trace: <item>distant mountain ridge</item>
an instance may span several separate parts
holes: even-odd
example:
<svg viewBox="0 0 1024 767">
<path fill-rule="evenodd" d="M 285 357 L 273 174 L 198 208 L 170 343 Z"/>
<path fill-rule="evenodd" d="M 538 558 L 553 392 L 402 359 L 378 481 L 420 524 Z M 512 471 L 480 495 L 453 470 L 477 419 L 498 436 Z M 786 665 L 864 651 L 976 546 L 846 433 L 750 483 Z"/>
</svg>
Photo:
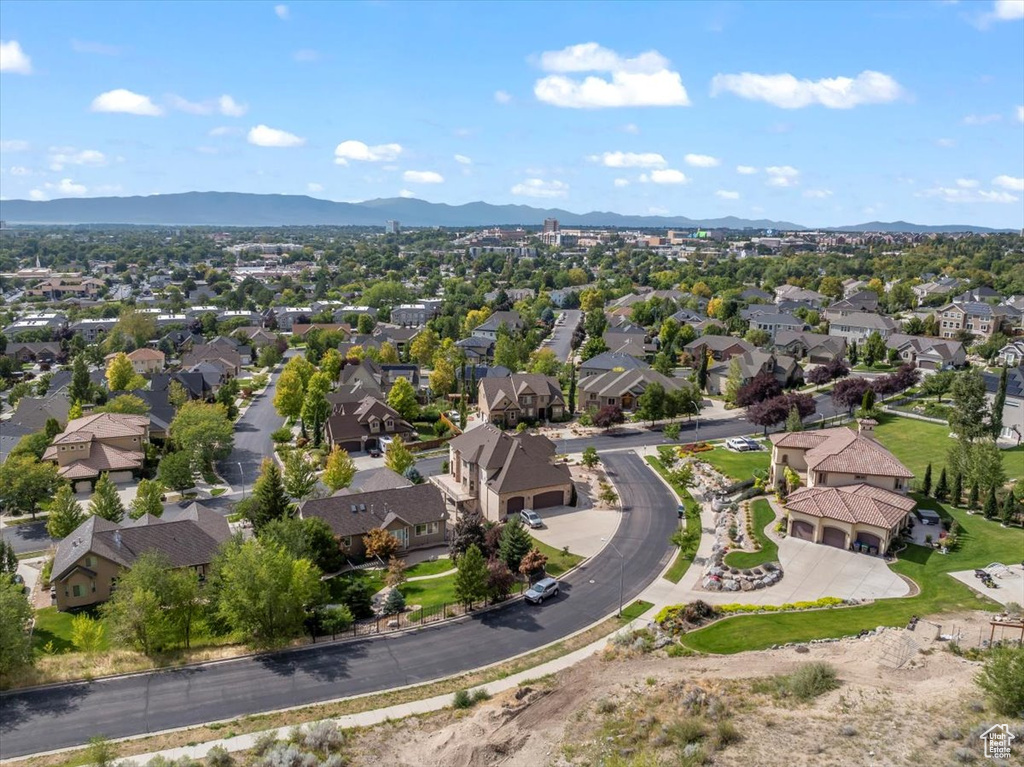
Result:
<svg viewBox="0 0 1024 767">
<path fill-rule="evenodd" d="M 0 218 L 10 224 L 108 224 L 210 226 L 302 226 L 306 225 L 383 226 L 387 219 L 397 220 L 404 226 L 482 227 L 496 225 L 540 226 L 546 218 L 557 218 L 562 226 L 637 228 L 706 228 L 804 230 L 808 228 L 788 221 L 734 218 L 694 219 L 681 216 L 642 216 L 596 211 L 580 214 L 557 208 L 545 209 L 522 205 L 494 205 L 483 202 L 451 205 L 410 198 L 384 198 L 355 203 L 335 202 L 306 196 L 225 192 L 192 192 L 175 194 L 127 197 L 64 198 L 48 201 L 0 200 Z M 874 222 L 846 227 L 827 227 L 835 231 L 945 232 L 960 231 L 990 232 L 999 230 L 973 226 L 924 226 L 900 222 L 889 224 Z"/>
</svg>

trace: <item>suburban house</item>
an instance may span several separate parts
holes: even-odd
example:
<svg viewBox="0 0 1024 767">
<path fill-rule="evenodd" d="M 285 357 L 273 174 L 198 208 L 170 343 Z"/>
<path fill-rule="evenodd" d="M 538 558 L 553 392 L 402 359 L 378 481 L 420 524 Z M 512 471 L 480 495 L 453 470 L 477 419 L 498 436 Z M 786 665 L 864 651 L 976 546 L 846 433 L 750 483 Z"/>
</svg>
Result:
<svg viewBox="0 0 1024 767">
<path fill-rule="evenodd" d="M 1005 401 L 1002 413 L 1002 426 L 998 441 L 1014 445 L 1020 445 L 1024 440 L 1024 366 L 1019 365 L 1007 369 L 1007 388 Z M 986 398 L 988 405 L 992 406 L 999 387 L 1001 373 L 984 373 L 984 377 L 986 388 Z"/>
<path fill-rule="evenodd" d="M 640 369 L 650 367 L 644 362 L 630 354 L 607 351 L 597 355 L 581 363 L 579 370 L 579 374 L 581 378 L 617 370 L 620 371 Z"/>
<path fill-rule="evenodd" d="M 690 342 L 684 346 L 684 351 L 691 355 L 692 359 L 699 360 L 701 355 L 709 353 L 714 361 L 726 361 L 735 356 L 755 350 L 756 347 L 745 340 L 725 335 L 705 335 Z"/>
<path fill-rule="evenodd" d="M 919 368 L 927 370 L 943 370 L 961 367 L 966 364 L 966 353 L 961 342 L 950 339 L 944 339 L 895 333 L 886 340 L 887 348 L 897 350 L 902 361 L 915 363 Z"/>
<path fill-rule="evenodd" d="M 441 299 L 430 299 L 411 304 L 403 304 L 393 308 L 391 312 L 390 322 L 402 326 L 410 326 L 419 327 L 424 325 L 440 312 Z"/>
<path fill-rule="evenodd" d="M 836 359 L 842 359 L 846 356 L 847 343 L 844 338 L 802 331 L 780 331 L 776 334 L 774 345 L 777 350 L 798 359 L 804 359 L 813 364 L 824 364 Z"/>
<path fill-rule="evenodd" d="M 328 418 L 326 425 L 326 435 L 329 447 L 337 446 L 350 452 L 356 452 L 383 445 L 396 437 L 401 439 L 414 433 L 413 427 L 400 416 L 398 412 L 376 397 L 367 396 L 357 403 L 346 403 L 336 404 L 334 413 Z"/>
<path fill-rule="evenodd" d="M 1024 340 L 1016 340 L 1009 342 L 1000 349 L 996 361 L 998 365 L 1004 365 L 1008 367 L 1017 367 L 1024 363 Z"/>
<path fill-rule="evenodd" d="M 963 303 L 950 303 L 936 310 L 940 333 L 943 338 L 955 338 L 962 332 L 966 331 L 979 340 L 986 340 L 1010 322 L 1012 311 L 1009 307 L 978 302 L 967 302 Z"/>
<path fill-rule="evenodd" d="M 603 335 L 603 340 L 608 349 L 615 353 L 626 354 L 642 359 L 657 352 L 658 346 L 650 338 L 645 328 L 627 322 L 607 329 Z"/>
<path fill-rule="evenodd" d="M 817 308 L 821 306 L 826 300 L 825 296 L 815 291 L 802 288 L 792 285 L 787 284 L 775 287 L 775 301 L 777 305 L 781 302 L 786 301 L 805 303 L 812 307 Z"/>
<path fill-rule="evenodd" d="M 478 381 L 478 407 L 483 421 L 503 427 L 511 427 L 523 420 L 559 420 L 565 416 L 566 404 L 557 378 L 536 374 L 513 374 L 506 378 L 488 377 Z"/>
<path fill-rule="evenodd" d="M 449 442 L 449 472 L 429 479 L 440 489 L 455 514 L 477 510 L 488 520 L 498 522 L 525 509 L 539 509 L 571 504 L 573 500 L 573 486 L 568 465 L 554 462 L 555 446 L 548 438 L 528 433 L 509 435 L 489 423 L 467 431 Z"/>
<path fill-rule="evenodd" d="M 624 411 L 631 411 L 636 408 L 638 399 L 650 384 L 655 383 L 660 384 L 666 392 L 673 391 L 689 384 L 683 380 L 670 378 L 651 368 L 638 368 L 629 370 L 614 370 L 581 378 L 578 383 L 579 407 L 584 410 L 597 409 L 607 406 L 617 406 Z"/>
<path fill-rule="evenodd" d="M 849 295 L 829 305 L 829 312 L 849 312 L 853 311 L 864 312 L 877 312 L 879 303 L 879 296 L 875 291 L 869 290 L 862 290 Z"/>
<path fill-rule="evenodd" d="M 304 339 L 307 334 L 314 330 L 339 332 L 346 340 L 350 335 L 351 328 L 346 324 L 342 323 L 314 323 L 310 324 L 304 323 L 294 323 L 292 327 L 292 334 L 297 337 Z"/>
<path fill-rule="evenodd" d="M 282 307 L 271 310 L 270 317 L 266 318 L 271 322 L 271 327 L 276 322 L 276 329 L 285 332 L 290 332 L 295 324 L 309 324 L 311 318 L 315 313 L 311 307 L 308 306 L 304 307 Z"/>
<path fill-rule="evenodd" d="M 188 508 L 167 508 L 160 518 L 147 515 L 135 520 L 126 519 L 120 524 L 92 515 L 58 544 L 52 569 L 51 581 L 55 586 L 57 606 L 61 611 L 93 605 L 108 600 L 115 587 L 118 576 L 144 554 L 155 553 L 163 555 L 175 569 L 190 568 L 197 572 L 200 581 L 204 581 L 221 544 L 231 535 L 225 516 L 193 502 Z"/>
<path fill-rule="evenodd" d="M 244 363 L 241 354 L 228 343 L 212 343 L 197 345 L 183 355 L 181 361 L 183 368 L 192 369 L 201 364 L 206 363 L 214 366 L 221 371 L 224 379 L 239 377 Z"/>
<path fill-rule="evenodd" d="M 360 560 L 366 555 L 362 538 L 374 529 L 385 529 L 399 542 L 399 554 L 418 549 L 445 545 L 447 513 L 443 497 L 435 485 L 424 483 L 417 485 L 401 486 L 334 495 L 329 497 L 308 500 L 300 505 L 299 516 L 304 519 L 320 518 L 329 526 L 342 551 L 349 559 Z"/>
<path fill-rule="evenodd" d="M 165 355 L 162 351 L 146 347 L 142 347 L 131 352 L 126 355 L 136 373 L 140 375 L 151 375 L 159 373 L 164 369 Z M 106 355 L 105 362 L 108 366 L 117 355 L 117 353 Z"/>
<path fill-rule="evenodd" d="M 24 315 L 11 324 L 3 328 L 2 333 L 9 338 L 17 338 L 19 334 L 27 332 L 49 331 L 52 338 L 52 333 L 67 324 L 67 316 L 58 312 L 41 312 Z"/>
<path fill-rule="evenodd" d="M 52 301 L 57 301 L 67 298 L 94 298 L 102 291 L 106 289 L 106 283 L 102 280 L 90 277 L 64 275 L 60 276 L 53 276 L 26 291 L 27 296 L 43 296 Z"/>
<path fill-rule="evenodd" d="M 775 311 L 773 307 L 763 307 L 759 305 L 741 309 L 741 316 L 748 321 L 750 330 L 763 330 L 769 334 L 770 339 L 774 341 L 776 334 L 783 331 L 796 332 L 802 331 L 808 327 L 804 321 L 789 313 Z"/>
<path fill-rule="evenodd" d="M 36 342 L 8 343 L 4 354 L 19 363 L 42 363 L 51 364 L 57 361 L 63 354 L 60 342 L 45 341 L 47 342 Z"/>
<path fill-rule="evenodd" d="M 521 330 L 525 325 L 517 311 L 496 311 L 482 323 L 472 330 L 472 336 L 493 341 L 497 339 L 499 329 L 503 326 L 513 332 Z"/>
<path fill-rule="evenodd" d="M 944 275 L 932 280 L 913 286 L 912 289 L 919 302 L 925 302 L 932 298 L 939 296 L 944 296 L 958 289 L 964 284 L 961 280 Z"/>
<path fill-rule="evenodd" d="M 101 473 L 108 473 L 113 482 L 128 482 L 143 466 L 145 446 L 149 438 L 150 416 L 107 413 L 101 413 L 74 419 L 68 422 L 62 433 L 58 434 L 44 453 L 43 460 L 54 461 L 58 467 L 58 475 L 65 479 L 88 487 L 91 480 L 98 478 Z"/>
<path fill-rule="evenodd" d="M 97 318 L 93 319 L 81 319 L 74 322 L 69 327 L 72 333 L 82 337 L 85 342 L 91 344 L 100 340 L 115 327 L 118 321 L 116 318 Z"/>
<path fill-rule="evenodd" d="M 899 330 L 899 324 L 890 317 L 871 312 L 851 311 L 853 312 L 826 310 L 825 315 L 829 322 L 829 335 L 860 343 L 877 331 L 883 340 Z"/>
<path fill-rule="evenodd" d="M 801 487 L 791 492 L 786 500 L 788 515 L 788 535 L 843 549 L 855 548 L 877 554 L 884 554 L 901 531 L 907 526 L 909 515 L 917 503 L 907 496 L 913 474 L 887 450 L 875 441 L 873 431 L 876 422 L 870 419 L 858 421 L 858 432 L 845 427 L 770 435 L 773 446 L 770 469 L 770 485 L 781 488 L 785 481 L 785 471 L 788 467 L 800 477 Z"/>
<path fill-rule="evenodd" d="M 468 362 L 473 363 L 484 363 L 492 360 L 495 345 L 495 341 L 488 338 L 474 335 L 456 342 L 456 345 L 465 356 Z"/>
<path fill-rule="evenodd" d="M 803 380 L 803 371 L 796 358 L 785 355 L 754 350 L 741 354 L 734 358 L 739 363 L 741 386 L 745 385 L 760 373 L 764 371 L 770 372 L 784 389 L 800 385 Z M 707 385 L 708 394 L 722 394 L 725 390 L 733 360 L 713 364 L 708 368 Z"/>
</svg>

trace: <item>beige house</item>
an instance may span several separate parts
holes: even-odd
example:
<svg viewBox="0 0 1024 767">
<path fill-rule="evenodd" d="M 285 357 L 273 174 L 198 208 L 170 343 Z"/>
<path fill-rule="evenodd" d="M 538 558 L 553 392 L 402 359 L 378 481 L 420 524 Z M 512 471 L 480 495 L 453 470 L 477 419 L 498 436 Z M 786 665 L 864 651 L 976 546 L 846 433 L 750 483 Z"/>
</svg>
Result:
<svg viewBox="0 0 1024 767">
<path fill-rule="evenodd" d="M 865 419 L 860 421 L 856 432 L 845 427 L 771 435 L 773 445 L 770 481 L 774 487 L 784 486 L 787 467 L 799 475 L 802 484 L 785 499 L 788 516 L 788 535 L 844 549 L 852 548 L 882 555 L 906 525 L 916 502 L 907 496 L 913 474 L 887 450 L 875 441 L 873 431 L 876 421 Z"/>
<path fill-rule="evenodd" d="M 88 481 L 98 478 L 101 473 L 108 473 L 113 482 L 127 482 L 142 468 L 145 446 L 149 440 L 150 416 L 108 413 L 101 413 L 70 420 L 62 433 L 57 435 L 43 454 L 43 460 L 56 462 L 59 476 L 72 482 Z"/>
<path fill-rule="evenodd" d="M 484 421 L 503 427 L 512 427 L 522 420 L 560 420 L 565 414 L 565 401 L 558 380 L 554 377 L 535 374 L 514 374 L 506 378 L 497 377 L 481 379 L 478 384 L 478 407 Z"/>
<path fill-rule="evenodd" d="M 64 610 L 85 607 L 108 600 L 120 574 L 145 553 L 158 553 L 165 557 L 174 568 L 190 568 L 196 571 L 201 582 L 205 580 L 210 566 L 221 544 L 230 534 L 226 517 L 194 503 L 186 509 L 167 509 L 160 519 L 147 515 L 136 520 L 126 519 L 121 525 L 93 515 L 58 544 L 50 579 L 55 588 L 58 610 Z"/>
<path fill-rule="evenodd" d="M 487 520 L 498 522 L 525 509 L 539 509 L 571 504 L 573 494 L 573 486 L 568 466 L 554 462 L 555 446 L 548 438 L 527 433 L 511 436 L 488 423 L 470 430 L 449 442 L 449 473 L 429 478 L 442 490 L 449 507 L 456 513 L 478 510 Z"/>
<path fill-rule="evenodd" d="M 146 347 L 142 347 L 131 352 L 126 355 L 131 363 L 135 373 L 142 375 L 152 375 L 163 371 L 165 364 L 165 355 L 162 351 Z M 106 355 L 105 362 L 108 366 L 117 355 L 117 353 Z"/>
<path fill-rule="evenodd" d="M 655 383 L 660 384 L 666 392 L 672 392 L 690 384 L 680 379 L 670 378 L 649 367 L 626 370 L 617 369 L 583 378 L 578 383 L 580 409 L 595 410 L 607 406 L 617 406 L 624 411 L 631 411 L 635 409 L 639 398 L 645 392 L 648 385 Z"/>
<path fill-rule="evenodd" d="M 1008 321 L 1010 311 L 1008 307 L 978 302 L 954 302 L 941 307 L 936 312 L 942 339 L 955 339 L 961 331 L 967 331 L 978 340 L 985 341 L 995 333 L 1001 331 Z"/>
</svg>

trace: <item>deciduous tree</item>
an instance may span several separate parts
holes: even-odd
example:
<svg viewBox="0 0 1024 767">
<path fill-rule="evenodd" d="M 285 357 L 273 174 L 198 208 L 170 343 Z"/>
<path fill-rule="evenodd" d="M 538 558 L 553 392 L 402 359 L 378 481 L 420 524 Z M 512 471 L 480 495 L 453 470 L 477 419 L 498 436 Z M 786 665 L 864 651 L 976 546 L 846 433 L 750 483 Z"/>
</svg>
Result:
<svg viewBox="0 0 1024 767">
<path fill-rule="evenodd" d="M 396 437 L 387 445 L 385 452 L 385 465 L 393 471 L 399 474 L 404 474 L 409 467 L 413 466 L 415 462 L 415 458 L 412 453 L 405 445 L 400 438 Z"/>
<path fill-rule="evenodd" d="M 335 445 L 328 457 L 322 479 L 325 485 L 335 492 L 350 485 L 356 472 L 356 467 L 348 452 Z"/>
<path fill-rule="evenodd" d="M 32 662 L 31 636 L 29 632 L 29 626 L 33 616 L 32 609 L 20 585 L 9 579 L 0 579 L 0 674 L 5 675 Z"/>
<path fill-rule="evenodd" d="M 296 449 L 289 452 L 286 457 L 283 478 L 284 488 L 288 495 L 299 502 L 313 494 L 318 482 L 314 467 L 301 450 Z"/>
<path fill-rule="evenodd" d="M 415 390 L 409 380 L 403 376 L 398 376 L 388 394 L 387 404 L 394 409 L 407 421 L 413 421 L 418 417 L 420 409 Z"/>
<path fill-rule="evenodd" d="M 108 386 L 109 391 L 126 391 L 131 389 L 142 388 L 145 384 L 145 379 L 138 375 L 135 371 L 130 360 L 125 353 L 120 352 L 109 362 L 106 371 Z"/>
<path fill-rule="evenodd" d="M 204 470 L 211 467 L 214 459 L 226 456 L 233 446 L 234 428 L 222 404 L 209 404 L 196 401 L 184 404 L 178 411 L 169 428 L 170 437 L 177 448 L 190 456 L 194 468 Z"/>
<path fill-rule="evenodd" d="M 972 441 L 980 438 L 991 430 L 986 422 L 988 413 L 985 395 L 985 386 L 983 377 L 977 368 L 971 368 L 957 374 L 950 388 L 952 407 L 949 413 L 949 427 L 961 440 Z"/>
<path fill-rule="evenodd" d="M 457 571 L 454 581 L 454 592 L 456 599 L 468 606 L 475 602 L 486 598 L 488 590 L 488 568 L 479 548 L 474 544 L 469 547 L 457 562 Z"/>
<path fill-rule="evenodd" d="M 160 485 L 155 481 L 143 478 L 139 483 L 135 497 L 131 502 L 129 516 L 133 519 L 137 519 L 147 514 L 156 517 L 161 517 L 163 512 L 162 496 Z"/>
<path fill-rule="evenodd" d="M 399 547 L 398 540 L 393 535 L 383 528 L 372 528 L 363 538 L 364 550 L 368 558 L 379 558 L 386 561 L 393 557 L 397 552 Z"/>
</svg>

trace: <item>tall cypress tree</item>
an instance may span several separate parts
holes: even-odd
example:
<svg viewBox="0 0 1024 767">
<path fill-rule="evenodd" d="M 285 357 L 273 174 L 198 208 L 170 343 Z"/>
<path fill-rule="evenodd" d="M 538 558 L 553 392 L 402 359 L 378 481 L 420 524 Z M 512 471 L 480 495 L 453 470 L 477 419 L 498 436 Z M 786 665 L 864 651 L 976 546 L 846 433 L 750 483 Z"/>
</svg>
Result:
<svg viewBox="0 0 1024 767">
<path fill-rule="evenodd" d="M 925 495 L 930 495 L 932 486 L 932 466 L 929 461 L 926 468 L 922 483 L 922 493 Z"/>
<path fill-rule="evenodd" d="M 1006 493 L 1002 509 L 1002 523 L 1007 526 L 1013 523 L 1017 510 L 1017 504 L 1012 491 Z"/>
<path fill-rule="evenodd" d="M 968 503 L 968 509 L 975 510 L 979 507 L 980 489 L 977 481 L 975 479 L 972 483 L 969 494 Z"/>
<path fill-rule="evenodd" d="M 983 514 L 986 519 L 994 519 L 998 511 L 998 505 L 995 492 L 995 486 L 990 487 L 988 496 L 986 499 L 983 510 Z"/>
<path fill-rule="evenodd" d="M 708 356 L 706 348 L 702 346 L 699 347 L 701 356 L 698 367 L 696 379 L 697 386 L 700 391 L 705 391 L 707 383 L 708 361 Z"/>
<path fill-rule="evenodd" d="M 954 476 L 953 481 L 950 499 L 950 501 L 953 505 L 958 507 L 962 505 L 963 497 L 963 477 L 961 472 L 957 471 Z"/>
<path fill-rule="evenodd" d="M 947 478 L 947 472 L 944 466 L 940 472 L 940 476 L 938 482 L 935 487 L 934 497 L 940 501 L 944 501 L 949 493 L 949 488 Z"/>
<path fill-rule="evenodd" d="M 575 413 L 577 382 L 576 381 L 576 370 L 575 365 L 570 362 L 570 369 L 571 367 L 568 400 L 568 411 L 570 416 Z"/>
<path fill-rule="evenodd" d="M 1008 376 L 1008 367 L 1004 365 L 1001 372 L 999 384 L 990 413 L 990 422 L 992 438 L 998 440 L 1003 426 L 1003 411 L 1005 404 L 1007 390 Z"/>
</svg>

